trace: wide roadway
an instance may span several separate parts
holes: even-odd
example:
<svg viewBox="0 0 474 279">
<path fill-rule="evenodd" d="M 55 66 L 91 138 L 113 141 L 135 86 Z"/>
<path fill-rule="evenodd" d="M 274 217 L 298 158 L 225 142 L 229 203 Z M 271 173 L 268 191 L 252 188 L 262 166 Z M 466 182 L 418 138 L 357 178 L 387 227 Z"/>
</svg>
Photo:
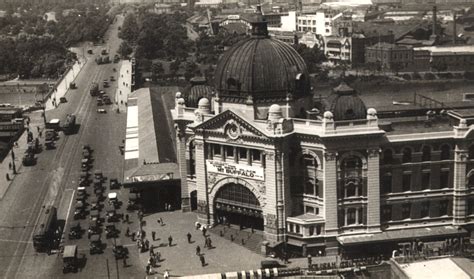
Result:
<svg viewBox="0 0 474 279">
<path fill-rule="evenodd" d="M 94 50 L 94 55 L 88 55 L 88 61 L 76 79 L 77 89 L 67 92 L 66 97 L 68 102 L 46 113 L 47 119 L 58 118 L 64 120 L 67 113 L 75 113 L 80 127 L 77 134 L 66 136 L 60 132 L 60 138 L 57 142 L 57 148 L 53 150 L 43 150 L 38 156 L 37 165 L 30 167 L 23 167 L 0 202 L 0 259 L 0 278 L 53 278 L 62 276 L 62 265 L 58 265 L 62 259 L 56 254 L 49 256 L 45 254 L 36 253 L 32 244 L 32 237 L 42 206 L 51 204 L 58 207 L 58 219 L 66 220 L 68 216 L 72 199 L 78 184 L 82 156 L 81 149 L 83 144 L 89 144 L 94 150 L 94 169 L 101 169 L 107 177 L 116 177 L 121 180 L 123 169 L 123 159 L 118 148 L 125 136 L 125 114 L 117 114 L 111 105 L 103 107 L 107 109 L 107 114 L 98 114 L 96 100 L 89 95 L 89 89 L 92 82 L 98 82 L 102 85 L 104 79 L 110 80 L 110 76 L 114 75 L 117 81 L 117 72 L 113 71 L 114 66 L 118 71 L 119 64 L 96 65 L 93 58 L 99 53 L 101 48 L 109 48 L 112 57 L 121 42 L 117 37 L 117 28 L 121 23 L 123 18 L 119 16 L 117 21 L 113 24 L 106 35 L 106 46 L 95 46 L 90 48 Z M 115 82 L 110 82 L 111 87 L 104 89 L 113 101 L 115 92 L 116 86 Z M 36 112 L 31 118 L 39 118 L 39 112 Z"/>
</svg>

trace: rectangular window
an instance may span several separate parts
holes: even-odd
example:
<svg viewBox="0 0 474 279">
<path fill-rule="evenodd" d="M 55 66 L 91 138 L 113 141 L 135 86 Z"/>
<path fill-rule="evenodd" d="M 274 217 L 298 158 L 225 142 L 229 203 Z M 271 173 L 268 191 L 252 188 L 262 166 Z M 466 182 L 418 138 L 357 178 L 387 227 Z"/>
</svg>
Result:
<svg viewBox="0 0 474 279">
<path fill-rule="evenodd" d="M 225 147 L 226 157 L 234 157 L 234 147 L 232 146 L 227 146 Z"/>
<path fill-rule="evenodd" d="M 309 180 L 305 181 L 305 190 L 304 194 L 309 195 L 315 195 L 315 184 L 313 179 L 307 179 Z"/>
<path fill-rule="evenodd" d="M 359 208 L 358 211 L 358 224 L 364 224 L 363 215 L 363 208 Z"/>
<path fill-rule="evenodd" d="M 410 191 L 411 187 L 411 174 L 403 174 L 402 185 L 402 190 L 403 192 Z"/>
<path fill-rule="evenodd" d="M 247 158 L 247 149 L 243 148 L 239 148 L 239 159 L 242 160 L 246 160 Z"/>
<path fill-rule="evenodd" d="M 403 204 L 402 209 L 402 219 L 406 219 L 410 218 L 411 214 L 410 216 L 411 210 L 411 204 L 407 203 L 405 204 Z"/>
<path fill-rule="evenodd" d="M 392 176 L 389 172 L 388 174 L 385 174 L 382 178 L 382 194 L 392 193 Z"/>
<path fill-rule="evenodd" d="M 315 208 L 310 206 L 306 206 L 305 208 L 306 214 L 315 214 Z"/>
<path fill-rule="evenodd" d="M 441 171 L 440 176 L 440 188 L 449 188 L 449 171 Z"/>
<path fill-rule="evenodd" d="M 356 209 L 354 208 L 349 208 L 347 211 L 347 225 L 351 225 L 356 224 Z"/>
<path fill-rule="evenodd" d="M 216 144 L 214 144 L 213 147 L 213 156 L 221 156 L 221 146 Z"/>
<path fill-rule="evenodd" d="M 252 149 L 251 150 L 252 158 L 252 162 L 260 162 L 261 160 L 261 152 L 260 150 Z"/>
<path fill-rule="evenodd" d="M 439 210 L 440 212 L 440 216 L 443 216 L 448 215 L 448 210 L 449 200 L 442 200 L 441 202 L 440 200 L 440 205 Z"/>
<path fill-rule="evenodd" d="M 429 172 L 426 172 L 422 173 L 422 180 L 421 187 L 422 185 L 422 190 L 429 189 L 430 187 L 430 174 Z"/>
<path fill-rule="evenodd" d="M 423 203 L 422 201 L 421 208 L 421 218 L 429 217 L 430 202 L 428 201 L 424 201 Z"/>
<path fill-rule="evenodd" d="M 382 218 L 384 222 L 391 221 L 392 219 L 392 206 L 390 205 L 386 205 L 382 207 Z"/>
</svg>

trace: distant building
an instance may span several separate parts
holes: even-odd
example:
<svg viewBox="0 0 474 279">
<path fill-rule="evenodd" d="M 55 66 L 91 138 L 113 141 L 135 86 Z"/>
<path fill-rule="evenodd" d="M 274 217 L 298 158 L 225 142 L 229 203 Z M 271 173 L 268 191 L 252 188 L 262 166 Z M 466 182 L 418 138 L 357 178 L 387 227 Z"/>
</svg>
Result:
<svg viewBox="0 0 474 279">
<path fill-rule="evenodd" d="M 117 87 L 115 95 L 115 101 L 118 105 L 120 110 L 124 112 L 126 109 L 127 104 L 127 100 L 129 96 L 134 89 L 135 81 L 135 59 L 130 60 L 122 60 L 117 83 Z"/>
<path fill-rule="evenodd" d="M 405 70 L 409 70 L 413 69 L 413 61 L 414 63 L 413 54 L 413 48 L 409 47 L 402 46 L 398 46 L 394 44 L 382 43 L 378 43 L 371 46 L 366 46 L 365 57 L 365 62 L 368 64 L 380 64 L 381 69 L 398 71 Z"/>
<path fill-rule="evenodd" d="M 352 58 L 352 37 L 336 37 L 332 36 L 330 37 L 324 37 L 324 53 L 328 60 L 328 61 L 332 62 L 336 64 L 344 63 L 351 64 Z"/>
<path fill-rule="evenodd" d="M 156 3 L 153 8 L 153 12 L 154 12 L 158 14 L 167 14 L 172 12 L 172 8 L 173 6 L 169 4 L 166 4 Z"/>
<path fill-rule="evenodd" d="M 441 65 L 441 69 L 445 67 L 445 71 L 470 71 L 474 70 L 474 46 L 468 45 L 461 46 L 455 45 L 457 46 L 443 46 L 423 47 L 415 48 L 415 51 L 429 51 L 430 55 L 430 63 L 432 71 L 437 71 L 435 64 L 436 65 Z"/>
</svg>

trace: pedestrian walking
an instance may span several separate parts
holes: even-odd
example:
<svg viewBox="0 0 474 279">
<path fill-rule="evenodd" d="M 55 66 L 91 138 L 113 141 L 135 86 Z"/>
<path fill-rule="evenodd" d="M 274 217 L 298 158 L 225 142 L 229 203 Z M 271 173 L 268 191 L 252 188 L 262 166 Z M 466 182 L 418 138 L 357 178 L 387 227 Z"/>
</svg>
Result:
<svg viewBox="0 0 474 279">
<path fill-rule="evenodd" d="M 13 163 L 9 162 L 9 167 L 10 171 L 12 168 L 12 164 Z"/>
<path fill-rule="evenodd" d="M 191 243 L 191 240 L 192 236 L 188 231 L 187 236 L 188 243 Z"/>
<path fill-rule="evenodd" d="M 130 229 L 128 226 L 125 233 L 126 238 L 127 237 L 129 237 L 130 233 Z"/>
<path fill-rule="evenodd" d="M 207 248 L 208 246 L 208 240 L 206 237 L 204 244 L 204 248 Z"/>
<path fill-rule="evenodd" d="M 155 241 L 156 233 L 155 231 L 152 231 L 151 235 L 152 233 L 152 240 Z"/>
<path fill-rule="evenodd" d="M 6 180 L 9 181 L 10 181 L 10 177 L 8 173 L 6 173 Z"/>
<path fill-rule="evenodd" d="M 169 274 L 168 270 L 165 270 L 164 275 L 163 275 L 165 279 L 168 279 L 170 275 Z"/>
<path fill-rule="evenodd" d="M 147 238 L 145 241 L 145 250 L 148 250 L 149 248 L 149 241 Z"/>
<path fill-rule="evenodd" d="M 173 239 L 171 235 L 170 235 L 168 239 L 169 245 L 171 248 L 172 244 Z"/>
<path fill-rule="evenodd" d="M 161 260 L 161 254 L 159 251 L 155 254 L 155 258 L 156 262 L 160 262 Z"/>
<path fill-rule="evenodd" d="M 146 266 L 146 274 L 149 275 L 150 275 L 150 266 L 148 263 Z"/>
<path fill-rule="evenodd" d="M 214 247 L 212 245 L 212 241 L 210 237 L 208 237 L 208 247 L 210 248 Z"/>
<path fill-rule="evenodd" d="M 159 219 L 162 226 L 164 225 L 163 219 L 160 217 Z"/>
<path fill-rule="evenodd" d="M 198 255 L 199 256 L 201 251 L 200 246 L 197 246 L 196 249 L 196 255 Z"/>
<path fill-rule="evenodd" d="M 200 255 L 199 257 L 202 265 L 204 268 L 205 264 L 205 259 L 203 255 Z"/>
<path fill-rule="evenodd" d="M 203 226 L 202 232 L 204 237 L 206 237 L 206 234 L 207 230 L 205 226 Z"/>
<path fill-rule="evenodd" d="M 310 268 L 312 264 L 312 258 L 311 254 L 308 254 L 307 258 L 308 264 L 308 268 Z"/>
</svg>

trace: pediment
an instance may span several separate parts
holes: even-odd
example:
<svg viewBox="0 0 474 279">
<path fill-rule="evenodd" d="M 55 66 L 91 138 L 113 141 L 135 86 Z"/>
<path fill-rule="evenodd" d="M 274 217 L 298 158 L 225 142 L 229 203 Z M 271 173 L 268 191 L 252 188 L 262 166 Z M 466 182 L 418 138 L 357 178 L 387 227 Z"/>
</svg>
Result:
<svg viewBox="0 0 474 279">
<path fill-rule="evenodd" d="M 194 127 L 194 130 L 202 129 L 207 132 L 211 132 L 218 133 L 224 135 L 231 140 L 236 140 L 241 137 L 262 137 L 267 138 L 266 133 L 259 127 L 251 123 L 251 121 L 229 110 L 227 110 L 205 121 Z"/>
</svg>

